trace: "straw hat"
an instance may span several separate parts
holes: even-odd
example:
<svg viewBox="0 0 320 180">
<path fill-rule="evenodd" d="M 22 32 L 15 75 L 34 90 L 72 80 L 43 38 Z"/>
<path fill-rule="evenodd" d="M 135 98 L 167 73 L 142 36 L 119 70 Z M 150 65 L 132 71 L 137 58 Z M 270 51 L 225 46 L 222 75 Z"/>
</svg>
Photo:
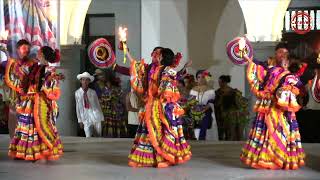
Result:
<svg viewBox="0 0 320 180">
<path fill-rule="evenodd" d="M 77 79 L 80 80 L 83 78 L 87 78 L 91 80 L 89 81 L 92 82 L 94 81 L 94 77 L 89 74 L 88 72 L 83 72 L 85 73 L 79 74 L 77 75 Z"/>
</svg>

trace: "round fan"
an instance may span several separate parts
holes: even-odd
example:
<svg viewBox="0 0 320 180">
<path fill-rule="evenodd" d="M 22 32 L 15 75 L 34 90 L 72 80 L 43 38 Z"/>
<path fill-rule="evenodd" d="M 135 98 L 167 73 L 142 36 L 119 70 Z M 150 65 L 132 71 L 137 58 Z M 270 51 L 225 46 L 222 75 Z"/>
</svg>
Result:
<svg viewBox="0 0 320 180">
<path fill-rule="evenodd" d="M 115 63 L 115 55 L 112 48 L 110 44 L 107 40 L 103 38 L 99 38 L 92 42 L 88 48 L 88 55 L 91 62 L 93 64 L 97 67 L 100 68 L 107 68 L 111 66 Z"/>
<path fill-rule="evenodd" d="M 242 37 L 237 37 L 227 43 L 226 50 L 227 54 L 229 58 L 232 62 L 233 63 L 237 65 L 243 65 L 247 64 L 247 61 L 243 59 L 243 54 L 246 53 L 249 58 L 252 58 L 253 56 L 253 50 L 252 46 L 250 42 L 247 38 L 244 38 L 245 42 L 245 45 L 242 51 L 241 51 L 239 47 L 239 43 Z"/>
</svg>

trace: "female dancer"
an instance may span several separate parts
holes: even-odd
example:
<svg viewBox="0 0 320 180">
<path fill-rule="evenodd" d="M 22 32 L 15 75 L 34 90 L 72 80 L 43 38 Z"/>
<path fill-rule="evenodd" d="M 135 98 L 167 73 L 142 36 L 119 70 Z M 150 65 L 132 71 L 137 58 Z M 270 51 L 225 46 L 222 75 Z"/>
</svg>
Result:
<svg viewBox="0 0 320 180">
<path fill-rule="evenodd" d="M 254 120 L 252 128 L 249 135 L 249 139 L 245 145 L 240 156 L 242 161 L 249 166 L 259 169 L 297 169 L 305 164 L 305 155 L 301 144 L 301 140 L 298 125 L 295 114 L 300 108 L 300 106 L 297 101 L 297 97 L 300 93 L 300 89 L 304 86 L 299 77 L 299 64 L 294 62 L 294 58 L 285 58 L 277 64 L 273 66 L 267 66 L 257 61 L 253 61 L 246 56 L 245 57 L 249 64 L 247 70 L 247 77 L 252 91 L 258 99 L 254 108 L 257 112 L 256 119 Z M 286 65 L 282 62 L 290 62 Z M 285 49 L 285 47 L 280 47 L 280 49 Z"/>
<path fill-rule="evenodd" d="M 58 113 L 58 107 L 56 101 L 60 97 L 59 80 L 64 79 L 63 75 L 57 74 L 54 68 L 47 64 L 56 62 L 59 58 L 59 53 L 47 46 L 43 46 L 38 53 L 38 58 L 40 62 L 40 65 L 36 64 L 29 68 L 29 74 L 25 74 L 24 67 L 17 63 L 11 62 L 7 65 L 6 74 L 6 82 L 10 88 L 19 93 L 20 99 L 16 106 L 18 120 L 18 124 L 16 128 L 14 137 L 13 137 L 9 146 L 9 156 L 14 158 L 34 161 L 43 159 L 44 160 L 57 160 L 62 154 L 62 145 L 55 124 Z"/>
<path fill-rule="evenodd" d="M 180 117 L 184 112 L 177 102 L 181 98 L 177 87 L 177 83 L 176 79 L 177 73 L 173 68 L 179 63 L 180 58 L 175 58 L 174 54 L 171 49 L 165 48 L 161 48 L 160 50 L 156 49 L 157 53 L 155 53 L 157 62 L 154 62 L 150 65 L 145 64 L 144 61 L 139 62 L 132 59 L 130 53 L 128 53 L 128 57 L 131 61 L 131 86 L 136 92 L 144 96 L 145 106 L 145 110 L 139 114 L 139 118 L 140 122 L 131 152 L 129 156 L 129 166 L 136 167 L 156 167 L 161 168 L 186 162 L 191 158 L 191 154 L 190 147 L 184 137 L 183 132 L 182 122 L 179 121 Z"/>
<path fill-rule="evenodd" d="M 191 109 L 191 115 L 192 117 L 195 121 L 195 131 L 195 135 L 198 140 L 213 140 L 218 141 L 218 131 L 214 110 L 214 104 L 213 104 L 215 97 L 215 93 L 214 89 L 210 88 L 208 85 L 208 81 L 211 76 L 211 74 L 206 70 L 199 70 L 196 74 L 198 85 L 193 88 L 190 92 L 190 95 L 195 97 L 198 102 L 198 104 Z M 208 131 L 208 129 L 211 129 L 210 133 L 206 131 Z"/>
</svg>

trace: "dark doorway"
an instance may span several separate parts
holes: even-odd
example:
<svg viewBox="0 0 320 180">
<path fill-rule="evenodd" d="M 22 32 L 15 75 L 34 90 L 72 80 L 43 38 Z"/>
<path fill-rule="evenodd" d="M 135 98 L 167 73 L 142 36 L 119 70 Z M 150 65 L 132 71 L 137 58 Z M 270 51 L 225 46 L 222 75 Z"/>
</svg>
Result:
<svg viewBox="0 0 320 180">
<path fill-rule="evenodd" d="M 94 73 L 94 71 L 96 68 L 90 61 L 88 57 L 87 50 L 88 46 L 95 40 L 99 38 L 104 38 L 108 40 L 114 51 L 115 49 L 115 14 L 87 14 L 86 17 L 84 25 L 82 41 L 82 44 L 85 44 L 86 46 L 85 50 L 82 51 L 83 55 L 81 61 L 81 72 L 86 71 L 90 73 Z"/>
</svg>

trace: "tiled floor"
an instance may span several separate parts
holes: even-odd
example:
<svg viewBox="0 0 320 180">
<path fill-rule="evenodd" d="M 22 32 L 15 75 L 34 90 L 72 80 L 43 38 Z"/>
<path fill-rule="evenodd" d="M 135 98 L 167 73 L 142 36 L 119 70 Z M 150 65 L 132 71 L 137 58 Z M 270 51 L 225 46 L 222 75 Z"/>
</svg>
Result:
<svg viewBox="0 0 320 180">
<path fill-rule="evenodd" d="M 132 143 L 131 139 L 106 139 L 94 138 L 88 139 L 76 137 L 64 137 L 63 140 L 65 148 L 65 153 L 61 160 L 44 164 L 12 160 L 7 157 L 7 147 L 9 139 L 8 136 L 0 136 L 0 179 L 3 180 L 90 180 L 100 179 L 105 180 L 113 179 L 126 180 L 158 179 L 165 180 L 180 180 L 192 179 L 196 180 L 209 179 L 241 179 L 264 180 L 279 180 L 288 179 L 292 180 L 301 179 L 320 179 L 320 144 L 303 144 L 308 157 L 306 166 L 296 171 L 289 171 L 279 170 L 275 171 L 250 169 L 240 163 L 239 158 L 241 147 L 241 142 L 191 142 L 193 154 L 191 161 L 186 164 L 164 169 L 146 168 L 131 168 L 127 166 L 127 156 Z"/>
</svg>

